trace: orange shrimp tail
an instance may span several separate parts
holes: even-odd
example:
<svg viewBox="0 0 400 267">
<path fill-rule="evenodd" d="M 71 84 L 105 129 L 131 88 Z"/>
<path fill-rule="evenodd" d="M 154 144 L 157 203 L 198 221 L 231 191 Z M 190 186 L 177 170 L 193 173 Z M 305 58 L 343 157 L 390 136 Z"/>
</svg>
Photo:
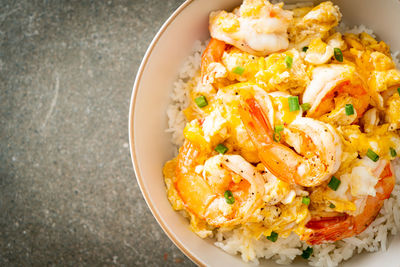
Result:
<svg viewBox="0 0 400 267">
<path fill-rule="evenodd" d="M 207 74 L 209 65 L 214 62 L 220 62 L 223 54 L 226 48 L 227 48 L 227 44 L 225 42 L 212 38 L 211 39 L 209 43 L 203 53 L 201 59 L 201 79 L 203 80 L 204 78 Z"/>
<path fill-rule="evenodd" d="M 248 134 L 258 153 L 260 159 L 270 172 L 280 179 L 284 181 L 292 184 L 296 183 L 301 184 L 300 178 L 298 180 L 297 170 L 299 162 L 301 162 L 301 157 L 289 148 L 279 143 L 274 141 L 272 136 L 274 133 L 262 109 L 258 103 L 254 98 L 249 98 L 242 103 L 239 107 L 239 112 L 241 119 L 244 124 Z"/>
<path fill-rule="evenodd" d="M 320 244 L 329 241 L 333 242 L 351 236 L 353 231 L 352 232 L 353 222 L 353 218 L 346 214 L 343 216 L 316 218 L 311 219 L 306 225 L 306 227 L 313 230 L 310 235 L 306 238 L 306 242 L 311 245 Z"/>
<path fill-rule="evenodd" d="M 244 103 L 239 106 L 239 112 L 241 119 L 244 124 L 251 139 L 258 150 L 262 150 L 262 143 L 272 143 L 273 141 L 272 137 L 273 133 L 272 129 L 269 122 L 265 119 L 265 115 L 257 101 L 253 98 L 249 98 L 244 101 Z"/>
</svg>

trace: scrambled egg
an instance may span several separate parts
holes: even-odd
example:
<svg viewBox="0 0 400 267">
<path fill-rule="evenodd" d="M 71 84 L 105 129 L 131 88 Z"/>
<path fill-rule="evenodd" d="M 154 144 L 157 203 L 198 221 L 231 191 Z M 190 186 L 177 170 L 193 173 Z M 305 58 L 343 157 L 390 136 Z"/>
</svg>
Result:
<svg viewBox="0 0 400 267">
<path fill-rule="evenodd" d="M 334 28 L 340 23 L 341 15 L 338 7 L 327 1 L 313 7 L 305 7 L 292 10 L 290 14 L 280 11 L 270 4 L 264 5 L 262 1 L 245 1 L 241 8 L 229 13 L 225 11 L 212 15 L 210 22 L 218 26 L 218 31 L 231 34 L 236 41 L 223 52 L 217 66 L 221 74 L 218 79 L 207 84 L 189 84 L 191 103 L 184 113 L 188 121 L 183 133 L 186 139 L 209 154 L 215 155 L 215 147 L 222 143 L 227 149 L 227 153 L 240 155 L 247 161 L 253 164 L 264 180 L 264 194 L 257 207 L 242 225 L 256 237 L 269 236 L 274 232 L 286 238 L 292 231 L 302 236 L 312 212 L 345 212 L 351 215 L 362 213 L 365 197 L 376 195 L 375 187 L 379 179 L 373 174 L 378 165 L 367 157 L 370 149 L 381 159 L 390 161 L 400 153 L 400 73 L 391 57 L 389 46 L 366 33 L 352 34 L 336 32 Z M 303 95 L 312 82 L 317 80 L 316 75 L 324 81 L 318 84 L 321 91 L 329 89 L 335 81 L 340 81 L 337 89 L 314 96 L 313 101 L 320 105 L 313 118 L 331 125 L 339 136 L 343 145 L 340 166 L 335 175 L 342 183 L 335 192 L 328 185 L 329 180 L 314 188 L 305 188 L 289 184 L 272 175 L 260 161 L 258 152 L 241 119 L 239 106 L 247 96 L 257 94 L 260 102 L 272 109 L 274 113 L 265 112 L 272 128 L 280 126 L 285 127 L 278 134 L 284 144 L 288 144 L 297 151 L 301 151 L 302 142 L 308 141 L 287 131 L 286 126 L 298 118 L 311 115 L 310 107 L 314 108 L 312 103 L 302 103 Z M 248 26 L 250 20 L 256 18 L 257 27 L 261 27 L 265 21 L 261 21 L 264 14 L 282 16 L 287 24 L 288 44 L 266 55 L 253 52 L 254 47 L 242 50 L 238 47 L 239 33 Z M 175 210 L 185 210 L 191 220 L 191 229 L 202 237 L 211 236 L 214 228 L 188 210 L 175 187 L 177 158 L 165 163 L 163 171 L 169 200 Z M 348 87 L 344 79 L 353 79 L 356 75 L 368 97 L 363 100 L 351 94 L 357 89 Z M 318 68 L 340 66 L 351 71 L 330 76 Z M 297 96 L 301 105 L 299 109 L 292 111 L 287 98 Z M 198 101 L 199 96 L 207 99 L 207 105 L 201 106 Z M 310 204 L 304 203 L 304 198 L 310 198 Z M 199 165 L 197 169 L 200 174 L 203 167 Z M 267 22 L 272 23 L 270 17 Z"/>
</svg>

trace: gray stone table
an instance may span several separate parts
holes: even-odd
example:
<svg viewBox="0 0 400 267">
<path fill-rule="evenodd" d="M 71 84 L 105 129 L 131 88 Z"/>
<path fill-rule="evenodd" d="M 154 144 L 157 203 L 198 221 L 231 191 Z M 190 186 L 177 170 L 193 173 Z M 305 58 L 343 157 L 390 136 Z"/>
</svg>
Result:
<svg viewBox="0 0 400 267">
<path fill-rule="evenodd" d="M 128 113 L 131 90 L 138 67 L 149 43 L 161 25 L 184 0 L 119 1 L 0 0 L 0 266 L 84 266 L 190 266 L 194 265 L 171 242 L 158 225 L 145 204 L 135 179 L 128 147 Z"/>
</svg>

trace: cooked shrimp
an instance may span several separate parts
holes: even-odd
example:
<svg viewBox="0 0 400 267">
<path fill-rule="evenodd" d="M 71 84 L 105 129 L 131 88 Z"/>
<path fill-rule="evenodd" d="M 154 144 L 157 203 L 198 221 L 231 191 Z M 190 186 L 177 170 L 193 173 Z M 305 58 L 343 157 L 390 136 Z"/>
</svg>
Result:
<svg viewBox="0 0 400 267">
<path fill-rule="evenodd" d="M 392 171 L 390 162 L 382 161 L 387 165 L 383 168 L 380 168 L 380 173 L 376 173 L 377 177 L 381 177 L 375 187 L 376 191 L 376 195 L 374 196 L 369 195 L 366 199 L 364 209 L 359 215 L 351 216 L 345 213 L 340 214 L 334 213 L 329 214 L 325 213 L 323 217 L 313 217 L 305 226 L 310 230 L 301 238 L 311 245 L 320 244 L 327 241 L 331 241 L 332 242 L 357 235 L 364 231 L 374 220 L 383 206 L 385 199 L 389 198 L 395 184 L 395 179 Z"/>
<path fill-rule="evenodd" d="M 264 193 L 264 180 L 262 176 L 255 168 L 255 167 L 238 155 L 218 155 L 210 158 L 205 161 L 207 155 L 193 144 L 186 140 L 179 153 L 176 174 L 175 188 L 187 209 L 199 218 L 206 220 L 208 224 L 218 227 L 223 226 L 231 226 L 246 222 L 249 216 L 253 214 L 254 210 L 262 204 L 262 196 Z M 231 191 L 234 202 L 229 204 L 224 195 L 227 190 Z"/>
<path fill-rule="evenodd" d="M 269 54 L 287 49 L 289 45 L 287 30 L 292 19 L 292 11 L 283 10 L 281 4 L 273 5 L 267 1 L 257 0 L 244 0 L 240 8 L 231 13 L 224 11 L 211 12 L 210 17 L 210 24 L 209 28 L 211 36 L 216 39 L 221 40 L 251 54 L 259 56 L 265 56 Z"/>
<path fill-rule="evenodd" d="M 334 109 L 335 105 L 335 98 L 344 97 L 343 103 L 348 102 L 353 105 L 355 112 L 353 119 L 349 124 L 353 122 L 357 118 L 361 117 L 368 107 L 370 98 L 363 82 L 357 73 L 355 72 L 355 68 L 349 65 L 330 64 L 330 65 L 321 66 L 314 69 L 311 82 L 305 90 L 302 100 L 303 103 L 309 103 L 311 107 L 307 114 L 308 117 L 318 118 Z M 340 108 L 344 114 L 344 107 L 340 106 Z"/>
<path fill-rule="evenodd" d="M 240 116 L 252 141 L 256 148 L 261 161 L 275 176 L 284 181 L 293 184 L 310 187 L 319 185 L 337 171 L 340 165 L 340 161 L 342 152 L 342 145 L 339 137 L 331 126 L 325 123 L 309 118 L 297 118 L 287 127 L 292 131 L 299 135 L 301 142 L 300 147 L 304 156 L 297 153 L 286 145 L 273 140 L 273 136 L 274 132 L 263 110 L 257 101 L 253 98 L 248 98 L 239 108 Z"/>
<path fill-rule="evenodd" d="M 210 84 L 214 82 L 216 78 L 220 78 L 226 76 L 226 70 L 224 66 L 220 62 L 223 54 L 227 47 L 226 43 L 216 39 L 212 38 L 203 53 L 201 59 L 201 78 L 203 84 Z"/>
</svg>

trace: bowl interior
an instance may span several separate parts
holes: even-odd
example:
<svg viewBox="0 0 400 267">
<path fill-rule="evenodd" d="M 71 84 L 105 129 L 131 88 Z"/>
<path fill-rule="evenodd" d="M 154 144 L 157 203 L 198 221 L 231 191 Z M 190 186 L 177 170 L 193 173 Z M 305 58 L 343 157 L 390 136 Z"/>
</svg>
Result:
<svg viewBox="0 0 400 267">
<path fill-rule="evenodd" d="M 132 158 L 138 181 L 146 201 L 157 220 L 166 233 L 183 252 L 198 264 L 214 266 L 225 265 L 246 265 L 238 256 L 231 256 L 213 245 L 211 240 L 198 238 L 189 228 L 187 220 L 177 213 L 173 211 L 167 198 L 161 170 L 165 162 L 173 157 L 174 149 L 170 142 L 171 136 L 165 132 L 167 125 L 166 109 L 169 102 L 170 93 L 180 67 L 190 52 L 195 40 L 205 40 L 208 36 L 208 15 L 211 10 L 230 9 L 240 4 L 241 0 L 223 0 L 219 1 L 197 0 L 185 2 L 171 17 L 164 25 L 151 44 L 139 70 L 132 95 L 131 103 L 129 132 Z M 339 5 L 343 14 L 343 20 L 349 25 L 356 25 L 363 24 L 374 30 L 378 37 L 390 44 L 393 51 L 400 50 L 400 34 L 397 27 L 400 23 L 400 3 L 393 0 L 384 0 L 380 1 L 372 0 L 339 0 L 334 2 Z M 368 253 L 353 257 L 345 266 L 377 266 L 381 263 L 385 266 L 396 266 L 397 254 L 400 250 L 400 239 L 398 235 L 391 240 L 391 244 L 386 252 Z M 306 266 L 305 261 L 296 261 L 293 266 Z M 270 266 L 280 266 L 272 262 L 267 261 L 262 264 Z M 307 1 L 284 1 L 288 3 L 303 2 Z"/>
</svg>

